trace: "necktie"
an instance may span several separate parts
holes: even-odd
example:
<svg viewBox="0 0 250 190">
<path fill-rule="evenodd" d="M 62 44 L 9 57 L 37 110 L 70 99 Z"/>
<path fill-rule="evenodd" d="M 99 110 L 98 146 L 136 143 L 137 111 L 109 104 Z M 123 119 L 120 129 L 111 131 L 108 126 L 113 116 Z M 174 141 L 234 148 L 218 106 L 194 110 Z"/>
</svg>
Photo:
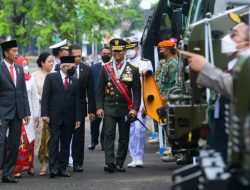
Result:
<svg viewBox="0 0 250 190">
<path fill-rule="evenodd" d="M 15 82 L 14 68 L 14 66 L 12 65 L 10 65 L 10 74 L 12 78 L 13 82 Z"/>
<path fill-rule="evenodd" d="M 64 90 L 67 91 L 69 86 L 68 79 L 69 78 L 65 77 L 64 82 Z"/>
<path fill-rule="evenodd" d="M 74 75 L 73 76 L 77 78 L 78 78 L 78 75 L 77 70 L 76 68 Z"/>
</svg>

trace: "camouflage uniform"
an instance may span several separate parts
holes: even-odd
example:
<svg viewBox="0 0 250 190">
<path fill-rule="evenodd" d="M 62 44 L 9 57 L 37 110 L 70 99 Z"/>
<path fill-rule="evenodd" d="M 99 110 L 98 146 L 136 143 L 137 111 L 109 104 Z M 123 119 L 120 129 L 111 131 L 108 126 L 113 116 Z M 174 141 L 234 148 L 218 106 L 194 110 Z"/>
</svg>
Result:
<svg viewBox="0 0 250 190">
<path fill-rule="evenodd" d="M 155 73 L 156 80 L 158 84 L 160 93 L 164 96 L 168 94 L 169 90 L 175 85 L 178 77 L 178 63 L 176 59 L 172 57 L 167 61 L 164 59 L 160 60 L 159 64 L 156 70 L 156 75 Z"/>
</svg>

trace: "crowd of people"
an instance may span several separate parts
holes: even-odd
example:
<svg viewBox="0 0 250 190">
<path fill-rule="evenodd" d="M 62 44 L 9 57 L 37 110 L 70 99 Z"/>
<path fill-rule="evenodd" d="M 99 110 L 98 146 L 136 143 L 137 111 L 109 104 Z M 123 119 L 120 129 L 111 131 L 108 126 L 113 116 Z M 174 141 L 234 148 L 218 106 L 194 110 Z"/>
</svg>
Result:
<svg viewBox="0 0 250 190">
<path fill-rule="evenodd" d="M 91 141 L 88 147 L 92 151 L 99 142 L 99 132 L 100 124 L 103 123 L 100 141 L 105 154 L 105 163 L 104 172 L 125 172 L 124 163 L 129 149 L 132 160 L 127 167 L 143 167 L 144 151 L 146 136 L 145 128 L 138 122 L 132 119 L 137 117 L 145 124 L 146 116 L 141 95 L 142 91 L 140 77 L 143 70 L 153 70 L 151 62 L 140 57 L 139 44 L 139 38 L 132 37 L 124 39 L 111 39 L 109 46 L 105 46 L 100 53 L 102 61 L 91 66 L 83 64 L 81 47 L 75 44 L 68 46 L 66 40 L 49 47 L 53 53 L 45 52 L 40 54 L 37 60 L 38 71 L 31 73 L 29 69 L 29 59 L 19 56 L 17 42 L 16 40 L 4 41 L 1 45 L 3 59 L 1 63 L 0 92 L 0 116 L 1 120 L 0 143 L 0 164 L 2 168 L 2 183 L 16 183 L 24 171 L 30 175 L 34 175 L 34 158 L 37 153 L 41 166 L 39 176 L 49 175 L 51 179 L 57 176 L 70 177 L 70 173 L 66 171 L 67 165 L 73 165 L 73 172 L 83 172 L 85 133 L 85 117 L 89 117 L 91 133 Z M 114 153 L 115 134 L 117 123 L 119 130 L 119 142 L 117 154 Z"/>
<path fill-rule="evenodd" d="M 143 92 L 141 84 L 142 73 L 146 70 L 154 71 L 150 61 L 140 57 L 139 39 L 135 37 L 129 37 L 124 39 L 114 38 L 109 42 L 109 46 L 105 46 L 100 53 L 102 61 L 91 66 L 84 64 L 82 60 L 82 51 L 80 46 L 76 44 L 68 46 L 67 41 L 63 41 L 50 47 L 52 54 L 48 52 L 41 53 L 37 60 L 38 70 L 31 74 L 29 70 L 29 60 L 19 55 L 16 40 L 2 42 L 1 46 L 3 59 L 0 65 L 0 163 L 2 169 L 2 183 L 17 183 L 23 172 L 28 172 L 29 175 L 34 175 L 34 158 L 36 151 L 41 165 L 40 176 L 49 175 L 50 178 L 71 176 L 66 169 L 68 165 L 73 165 L 73 172 L 83 172 L 85 137 L 85 117 L 89 117 L 91 133 L 91 141 L 88 147 L 89 150 L 94 150 L 99 141 L 105 153 L 105 172 L 127 172 L 124 164 L 128 151 L 132 160 L 127 166 L 133 168 L 143 167 L 144 153 L 146 138 L 146 114 L 143 101 Z M 198 73 L 197 84 L 210 88 L 219 93 L 216 108 L 220 111 L 214 118 L 217 127 L 213 128 L 211 146 L 221 152 L 225 161 L 227 160 L 227 135 L 225 131 L 225 124 L 222 107 L 229 102 L 232 95 L 232 77 L 207 63 L 206 59 L 202 56 L 184 51 L 178 51 L 182 55 L 188 57 L 192 69 Z M 167 96 L 169 92 L 178 82 L 178 70 L 177 41 L 175 37 L 159 42 L 158 48 L 163 57 L 155 71 L 155 78 L 162 96 Z M 249 48 L 249 26 L 245 16 L 222 40 L 222 51 L 229 56 L 228 73 L 232 73 L 237 63 L 238 52 Z M 175 161 L 170 147 L 162 161 Z M 114 148 L 117 124 L 119 133 L 118 148 L 116 155 Z M 98 134 L 102 122 L 101 136 Z"/>
</svg>

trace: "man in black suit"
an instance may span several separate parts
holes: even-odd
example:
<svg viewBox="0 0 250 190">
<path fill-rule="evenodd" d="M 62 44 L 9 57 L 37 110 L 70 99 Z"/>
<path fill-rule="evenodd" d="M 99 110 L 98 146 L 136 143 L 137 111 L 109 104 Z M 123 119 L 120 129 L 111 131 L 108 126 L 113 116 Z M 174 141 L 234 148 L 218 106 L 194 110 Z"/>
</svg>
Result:
<svg viewBox="0 0 250 190">
<path fill-rule="evenodd" d="M 80 127 L 80 116 L 79 97 L 79 93 L 78 80 L 73 76 L 75 72 L 75 66 L 74 62 L 75 60 L 73 56 L 65 56 L 60 58 L 61 61 L 60 66 L 60 72 L 56 72 L 48 74 L 45 79 L 42 98 L 41 113 L 44 122 L 48 123 L 51 137 L 50 136 L 49 153 L 49 163 L 50 177 L 53 178 L 57 175 L 64 177 L 70 177 L 70 174 L 66 172 L 66 168 L 68 164 L 70 143 L 73 130 Z M 58 147 L 60 142 L 60 148 Z"/>
<path fill-rule="evenodd" d="M 93 82 L 94 88 L 94 92 L 96 92 L 97 88 L 97 84 L 100 72 L 103 64 L 109 62 L 112 56 L 112 52 L 110 48 L 111 47 L 103 47 L 101 53 L 101 57 L 102 61 L 99 63 L 93 64 L 91 67 Z M 93 121 L 91 122 L 90 126 L 91 138 L 91 142 L 89 146 L 88 145 L 89 150 L 94 150 L 96 145 L 98 144 L 99 132 L 100 124 L 102 120 L 103 119 L 98 117 Z M 102 150 L 104 150 L 104 124 L 102 127 L 100 139 Z"/>
<path fill-rule="evenodd" d="M 89 119 L 91 123 L 94 120 L 95 116 L 95 108 L 94 95 L 92 78 L 91 71 L 90 67 L 82 63 L 82 53 L 81 49 L 77 44 L 76 46 L 75 44 L 70 46 L 69 51 L 70 55 L 75 56 L 76 71 L 75 75 L 79 80 L 80 102 L 80 111 L 81 127 L 73 131 L 72 150 L 73 164 L 73 168 L 74 172 L 83 172 L 83 168 L 82 168 L 84 157 L 84 152 L 85 130 L 85 118 L 89 113 Z M 87 110 L 87 103 L 88 103 L 88 113 Z M 86 98 L 86 94 L 87 96 L 88 102 L 87 102 Z"/>
<path fill-rule="evenodd" d="M 16 40 L 6 41 L 1 44 L 3 59 L 0 65 L 0 120 L 1 124 L 0 129 L 0 166 L 3 166 L 3 170 L 2 183 L 15 183 L 18 181 L 12 175 L 12 171 L 15 166 L 16 160 L 17 159 L 20 142 L 22 119 L 24 118 L 26 123 L 29 123 L 30 110 L 28 100 L 26 86 L 25 82 L 23 69 L 21 66 L 14 64 L 18 56 L 18 50 Z M 9 129 L 6 158 L 5 162 L 3 164 L 4 151 L 7 129 Z"/>
</svg>

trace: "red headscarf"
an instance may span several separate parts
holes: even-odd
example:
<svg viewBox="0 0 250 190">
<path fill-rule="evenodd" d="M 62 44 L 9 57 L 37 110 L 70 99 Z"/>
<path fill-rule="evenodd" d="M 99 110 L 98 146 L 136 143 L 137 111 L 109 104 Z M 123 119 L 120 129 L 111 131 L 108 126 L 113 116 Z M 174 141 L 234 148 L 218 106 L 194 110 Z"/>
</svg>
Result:
<svg viewBox="0 0 250 190">
<path fill-rule="evenodd" d="M 16 63 L 17 64 L 21 66 L 23 66 L 23 63 L 26 62 L 28 63 L 30 61 L 26 58 L 21 56 L 17 58 Z M 29 80 L 31 77 L 29 73 L 24 73 L 24 76 L 25 80 Z"/>
</svg>

